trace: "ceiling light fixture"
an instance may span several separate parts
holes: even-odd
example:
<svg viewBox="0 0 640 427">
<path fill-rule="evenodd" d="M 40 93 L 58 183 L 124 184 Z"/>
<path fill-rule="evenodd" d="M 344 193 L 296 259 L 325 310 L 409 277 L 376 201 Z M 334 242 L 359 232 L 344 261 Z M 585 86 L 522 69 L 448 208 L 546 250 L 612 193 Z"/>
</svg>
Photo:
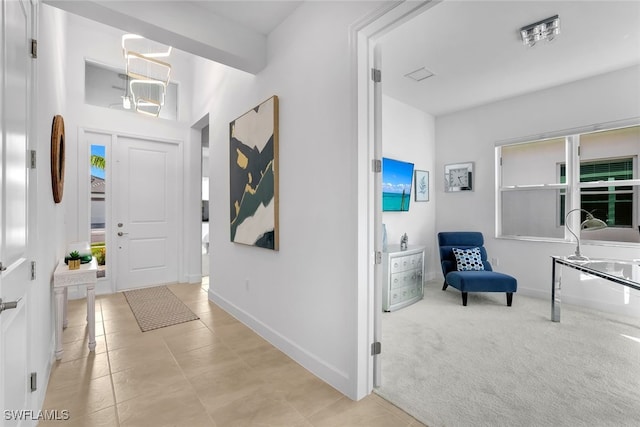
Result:
<svg viewBox="0 0 640 427">
<path fill-rule="evenodd" d="M 137 112 L 157 117 L 159 116 L 160 110 L 163 105 L 167 86 L 169 82 L 171 71 L 171 65 L 156 58 L 167 58 L 171 53 L 172 47 L 155 42 L 134 34 L 127 34 L 122 37 L 122 47 L 126 65 L 126 72 L 128 83 L 123 100 L 123 108 L 129 109 L 133 106 Z"/>
<path fill-rule="evenodd" d="M 127 34 L 122 36 L 122 43 L 123 55 L 127 58 L 127 52 L 134 51 L 148 58 L 158 58 L 171 56 L 170 55 L 172 51 L 172 47 L 161 44 L 147 39 L 142 36 L 134 34 Z"/>
<path fill-rule="evenodd" d="M 538 41 L 545 40 L 550 41 L 554 39 L 556 35 L 560 34 L 560 27 L 559 16 L 556 15 L 521 28 L 520 33 L 524 46 L 533 47 Z"/>
<path fill-rule="evenodd" d="M 129 86 L 132 98 L 137 112 L 158 117 L 161 108 L 164 104 L 164 100 L 166 91 L 166 85 L 162 82 L 149 79 L 138 80 L 140 79 L 132 79 Z"/>
</svg>

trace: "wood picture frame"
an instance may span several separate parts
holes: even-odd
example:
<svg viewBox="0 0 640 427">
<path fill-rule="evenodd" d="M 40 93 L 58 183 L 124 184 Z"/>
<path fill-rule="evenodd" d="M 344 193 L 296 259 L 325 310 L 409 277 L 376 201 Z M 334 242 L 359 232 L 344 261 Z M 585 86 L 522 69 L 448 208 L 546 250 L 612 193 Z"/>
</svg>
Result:
<svg viewBox="0 0 640 427">
<path fill-rule="evenodd" d="M 65 135 L 64 120 L 61 115 L 56 115 L 53 119 L 51 137 L 51 171 L 52 191 L 55 204 L 62 201 L 64 186 L 65 160 Z"/>
<path fill-rule="evenodd" d="M 278 144 L 279 134 L 278 130 L 279 112 L 278 97 L 274 95 L 250 110 L 230 123 L 229 144 L 230 192 L 230 238 L 232 242 L 279 251 L 279 185 Z"/>
</svg>

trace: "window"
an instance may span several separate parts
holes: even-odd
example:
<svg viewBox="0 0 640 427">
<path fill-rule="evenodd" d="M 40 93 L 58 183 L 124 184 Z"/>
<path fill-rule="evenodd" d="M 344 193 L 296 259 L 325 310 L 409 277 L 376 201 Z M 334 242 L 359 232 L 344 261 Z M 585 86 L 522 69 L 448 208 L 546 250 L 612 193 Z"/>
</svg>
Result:
<svg viewBox="0 0 640 427">
<path fill-rule="evenodd" d="M 92 253 L 96 258 L 98 265 L 98 277 L 106 277 L 106 253 L 107 249 L 105 232 L 106 228 L 106 168 L 106 146 L 97 144 L 91 144 L 91 155 L 90 159 L 91 179 L 90 185 L 91 191 L 91 209 L 90 213 L 91 217 L 91 249 Z"/>
<path fill-rule="evenodd" d="M 124 70 L 120 70 L 112 68 L 87 60 L 85 63 L 85 103 L 93 105 L 122 111 L 135 112 L 135 108 L 131 108 L 131 105 L 124 102 L 129 94 L 129 79 Z M 178 87 L 176 83 L 170 82 L 166 89 L 165 102 L 158 117 L 171 120 L 177 120 L 178 113 L 177 109 Z"/>
<path fill-rule="evenodd" d="M 633 186 L 607 186 L 588 188 L 581 192 L 581 207 L 607 223 L 608 227 L 624 227 L 631 228 L 633 224 Z M 625 159 L 584 162 L 580 163 L 580 182 L 602 182 L 613 183 L 618 180 L 633 180 L 633 158 L 625 158 Z M 564 193 L 561 199 L 559 217 L 560 224 L 564 226 Z M 566 165 L 562 164 L 560 168 L 561 182 L 566 182 Z M 584 212 L 582 217 L 587 217 Z"/>
<path fill-rule="evenodd" d="M 565 229 L 565 213 L 575 209 L 584 209 L 608 224 L 606 229 L 585 233 L 582 239 L 622 242 L 640 242 L 640 216 L 638 206 L 640 195 L 640 177 L 638 173 L 638 159 L 640 155 L 640 126 L 628 126 L 596 132 L 577 132 L 552 138 L 505 144 L 496 147 L 498 178 L 496 199 L 498 216 L 497 221 L 498 235 L 520 238 L 564 239 L 569 237 Z M 586 212 L 568 218 L 573 229 L 579 228 L 580 221 L 586 219 Z"/>
</svg>

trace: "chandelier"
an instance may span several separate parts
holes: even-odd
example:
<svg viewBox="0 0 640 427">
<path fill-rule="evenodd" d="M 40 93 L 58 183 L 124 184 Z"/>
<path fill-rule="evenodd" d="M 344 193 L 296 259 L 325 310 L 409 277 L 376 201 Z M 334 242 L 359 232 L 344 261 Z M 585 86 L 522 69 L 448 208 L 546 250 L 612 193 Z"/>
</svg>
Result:
<svg viewBox="0 0 640 427">
<path fill-rule="evenodd" d="M 122 50 L 126 65 L 127 82 L 123 99 L 123 108 L 128 109 L 134 108 L 137 112 L 151 116 L 158 117 L 165 100 L 166 89 L 170 79 L 171 65 L 164 61 L 171 55 L 172 47 L 164 45 L 134 34 L 127 34 L 122 36 Z"/>
</svg>

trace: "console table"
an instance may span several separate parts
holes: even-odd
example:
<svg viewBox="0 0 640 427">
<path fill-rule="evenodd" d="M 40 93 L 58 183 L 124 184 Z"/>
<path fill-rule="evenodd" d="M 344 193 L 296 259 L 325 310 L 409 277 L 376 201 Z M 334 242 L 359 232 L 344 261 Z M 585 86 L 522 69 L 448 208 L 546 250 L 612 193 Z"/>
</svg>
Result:
<svg viewBox="0 0 640 427">
<path fill-rule="evenodd" d="M 87 318 L 89 339 L 88 342 L 88 347 L 90 351 L 94 351 L 96 346 L 95 333 L 95 286 L 97 282 L 97 262 L 94 256 L 89 263 L 81 264 L 80 268 L 75 270 L 70 270 L 63 260 L 56 267 L 54 274 L 54 291 L 56 303 L 56 344 L 55 355 L 57 360 L 61 359 L 63 354 L 62 335 L 63 330 L 67 325 L 67 290 L 69 286 L 85 285 L 87 289 Z"/>
<path fill-rule="evenodd" d="M 598 277 L 602 278 L 614 283 L 629 287 L 633 289 L 640 290 L 640 260 L 622 260 L 600 259 L 591 259 L 587 261 L 583 261 L 571 260 L 566 257 L 552 256 L 552 279 L 551 312 L 551 320 L 555 322 L 560 322 L 562 267 L 564 266 Z"/>
</svg>

